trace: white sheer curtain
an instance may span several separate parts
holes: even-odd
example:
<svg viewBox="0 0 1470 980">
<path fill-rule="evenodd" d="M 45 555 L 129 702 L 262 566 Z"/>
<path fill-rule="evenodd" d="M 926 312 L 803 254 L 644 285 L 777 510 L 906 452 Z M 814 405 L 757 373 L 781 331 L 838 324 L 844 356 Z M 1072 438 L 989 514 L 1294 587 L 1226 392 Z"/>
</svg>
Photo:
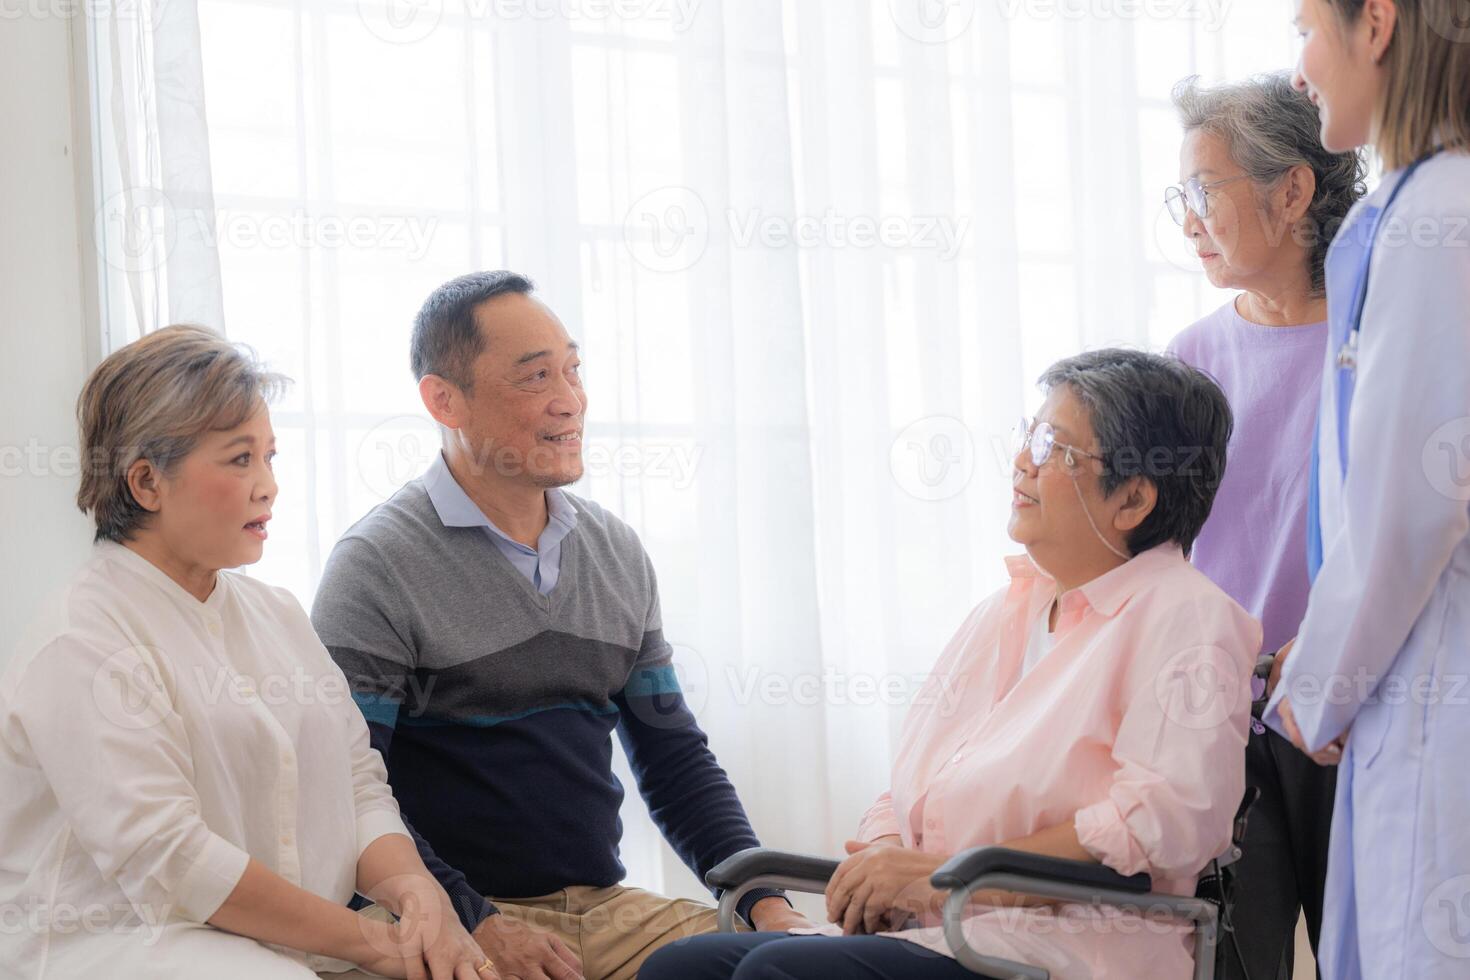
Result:
<svg viewBox="0 0 1470 980">
<path fill-rule="evenodd" d="M 92 54 L 95 139 L 99 155 L 96 219 L 92 238 L 100 256 L 104 349 L 161 323 L 185 321 L 221 326 L 224 318 L 214 216 L 209 134 L 204 113 L 198 10 L 193 2 L 121 2 L 87 8 L 98 18 L 89 22 L 88 47 Z"/>
<path fill-rule="evenodd" d="M 282 492 L 267 558 L 252 571 L 310 600 L 323 559 L 342 530 L 425 465 L 437 446 L 406 367 L 409 321 L 429 289 L 466 270 L 507 267 L 527 273 L 585 348 L 590 395 L 588 476 L 579 488 L 636 526 L 660 571 L 664 614 L 691 700 L 768 844 L 835 853 L 884 782 L 902 708 L 966 610 L 1002 582 L 1009 483 L 1003 435 L 1036 398 L 1032 381 L 1050 361 L 1110 342 L 1156 346 L 1223 298 L 1207 287 L 1160 204 L 1163 185 L 1177 180 L 1178 131 L 1167 99 L 1171 84 L 1190 72 L 1216 78 L 1287 66 L 1293 57 L 1289 4 L 1003 0 L 362 0 L 166 0 L 167 23 L 199 26 L 202 38 L 99 21 L 98 59 L 129 66 L 108 74 L 119 151 L 162 145 L 179 165 L 130 170 L 134 191 L 164 212 L 120 215 L 122 233 L 189 226 L 156 246 L 145 271 L 109 283 L 119 337 L 185 317 L 222 325 L 297 381 L 275 413 Z M 694 895 L 700 888 L 660 842 L 633 794 L 624 851 L 633 882 Z M 120 98 L 169 103 L 155 118 L 123 110 Z"/>
</svg>

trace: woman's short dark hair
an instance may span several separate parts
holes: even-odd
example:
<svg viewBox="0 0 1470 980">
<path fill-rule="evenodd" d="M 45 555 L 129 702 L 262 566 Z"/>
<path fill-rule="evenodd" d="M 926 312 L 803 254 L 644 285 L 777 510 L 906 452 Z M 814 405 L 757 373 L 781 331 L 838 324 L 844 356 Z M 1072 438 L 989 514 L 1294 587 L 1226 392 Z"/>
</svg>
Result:
<svg viewBox="0 0 1470 980">
<path fill-rule="evenodd" d="M 473 363 L 484 350 L 485 341 L 475 321 L 475 309 L 483 302 L 504 294 L 530 294 L 534 289 L 533 281 L 521 274 L 504 269 L 471 273 L 446 282 L 431 293 L 416 316 L 413 327 L 410 354 L 411 368 L 417 381 L 430 374 L 445 378 L 466 392 L 472 389 Z"/>
<path fill-rule="evenodd" d="M 1227 398 L 1214 379 L 1177 358 L 1124 349 L 1102 349 L 1056 362 L 1038 381 L 1047 394 L 1063 384 L 1080 400 L 1087 412 L 1104 462 L 1101 489 L 1108 498 L 1130 479 L 1140 475 L 1157 487 L 1157 501 L 1151 513 L 1127 536 L 1127 550 L 1136 555 L 1172 540 L 1189 553 L 1211 510 L 1215 495 L 1224 474 L 1234 419 Z"/>
</svg>

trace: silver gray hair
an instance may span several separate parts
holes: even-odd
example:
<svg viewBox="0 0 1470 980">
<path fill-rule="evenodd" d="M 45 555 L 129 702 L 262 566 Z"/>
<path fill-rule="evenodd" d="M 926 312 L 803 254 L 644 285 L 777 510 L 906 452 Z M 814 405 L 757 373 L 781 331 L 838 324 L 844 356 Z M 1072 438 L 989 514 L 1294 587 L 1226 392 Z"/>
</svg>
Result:
<svg viewBox="0 0 1470 980">
<path fill-rule="evenodd" d="M 76 503 L 83 512 L 91 514 L 96 525 L 95 540 L 129 541 L 153 516 L 135 500 L 128 483 L 128 470 L 144 458 L 168 476 L 207 432 L 229 430 L 246 422 L 261 404 L 274 400 L 288 384 L 286 377 L 266 370 L 249 348 L 231 343 L 205 327 L 175 324 L 152 332 L 108 355 L 89 377 L 76 403 L 83 463 Z"/>
<path fill-rule="evenodd" d="M 1211 87 L 1201 86 L 1198 75 L 1183 79 L 1172 89 L 1173 102 L 1185 132 L 1202 131 L 1223 139 L 1231 156 L 1260 190 L 1271 191 L 1294 166 L 1308 165 L 1315 174 L 1316 190 L 1304 221 L 1305 244 L 1310 244 L 1309 269 L 1313 291 L 1321 295 L 1325 286 L 1325 260 L 1327 248 L 1353 204 L 1366 192 L 1366 165 L 1358 152 L 1331 153 L 1321 145 L 1319 112 L 1306 95 L 1295 89 L 1287 72 L 1273 72 Z"/>
</svg>

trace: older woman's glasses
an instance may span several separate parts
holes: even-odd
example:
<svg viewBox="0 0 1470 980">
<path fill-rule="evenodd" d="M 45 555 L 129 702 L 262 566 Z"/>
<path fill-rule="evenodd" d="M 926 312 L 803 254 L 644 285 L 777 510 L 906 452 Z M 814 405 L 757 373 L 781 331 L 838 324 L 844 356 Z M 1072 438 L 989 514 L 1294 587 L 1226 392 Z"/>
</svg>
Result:
<svg viewBox="0 0 1470 980">
<path fill-rule="evenodd" d="M 1014 456 L 1029 447 L 1031 459 L 1035 467 L 1039 468 L 1050 459 L 1056 447 L 1065 450 L 1064 462 L 1070 471 L 1076 464 L 1075 455 L 1096 459 L 1101 457 L 1078 448 L 1056 441 L 1054 428 L 1048 422 L 1037 422 L 1027 418 L 1022 418 L 1013 433 L 1015 441 Z M 1074 473 L 1069 472 L 1078 500 L 1095 536 L 1106 548 L 1125 562 L 1130 560 L 1132 556 L 1111 542 L 1100 532 Z"/>
<path fill-rule="evenodd" d="M 1077 447 L 1056 441 L 1056 431 L 1050 423 L 1023 417 L 1012 432 L 1013 456 L 1029 448 L 1031 460 L 1034 466 L 1040 468 L 1050 459 L 1055 448 L 1059 447 L 1067 451 L 1064 460 L 1069 469 L 1077 464 L 1073 454 L 1095 459 L 1102 458 Z"/>
<path fill-rule="evenodd" d="M 1191 177 L 1181 185 L 1174 185 L 1167 188 L 1164 195 L 1166 207 L 1176 224 L 1183 226 L 1188 212 L 1192 211 L 1202 219 L 1209 217 L 1209 189 L 1242 179 L 1248 175 L 1238 175 L 1202 184 L 1197 178 Z"/>
</svg>

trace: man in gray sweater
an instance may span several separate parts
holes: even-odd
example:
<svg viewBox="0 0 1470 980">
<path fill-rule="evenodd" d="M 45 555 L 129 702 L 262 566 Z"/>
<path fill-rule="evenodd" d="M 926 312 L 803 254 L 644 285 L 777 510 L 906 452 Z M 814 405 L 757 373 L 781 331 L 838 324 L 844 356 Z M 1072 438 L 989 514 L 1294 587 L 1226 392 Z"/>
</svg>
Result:
<svg viewBox="0 0 1470 980">
<path fill-rule="evenodd" d="M 502 976 L 632 978 L 647 955 L 669 940 L 715 928 L 712 908 L 620 886 L 621 786 L 611 770 L 611 732 L 617 731 L 653 818 L 677 853 L 699 877 L 734 852 L 758 844 L 742 806 L 682 698 L 662 630 L 654 569 L 633 530 L 596 504 L 558 489 L 579 479 L 586 401 L 577 346 L 523 275 L 488 271 L 455 279 L 432 293 L 415 321 L 410 360 L 424 404 L 444 432 L 443 452 L 428 470 L 348 529 L 328 561 L 312 612 L 314 625 L 351 684 L 423 857 Z M 739 913 L 758 929 L 786 929 L 807 924 L 776 891 L 748 894 Z"/>
</svg>

